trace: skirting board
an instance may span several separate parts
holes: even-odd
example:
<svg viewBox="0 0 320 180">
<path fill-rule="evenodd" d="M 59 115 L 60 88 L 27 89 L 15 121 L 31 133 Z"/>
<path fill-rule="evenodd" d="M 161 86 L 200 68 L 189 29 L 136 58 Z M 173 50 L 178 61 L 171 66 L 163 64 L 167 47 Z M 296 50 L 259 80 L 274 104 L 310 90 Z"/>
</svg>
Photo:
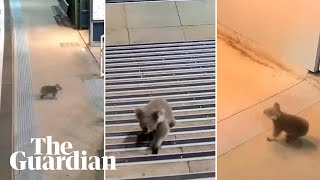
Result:
<svg viewBox="0 0 320 180">
<path fill-rule="evenodd" d="M 299 78 L 303 80 L 308 72 L 306 68 L 298 66 L 299 65 L 287 63 L 289 62 L 288 61 L 274 56 L 271 52 L 254 41 L 227 27 L 218 22 L 218 37 L 223 40 L 227 41 L 233 45 L 231 46 L 233 46 L 240 50 L 244 52 L 252 58 L 258 61 L 262 59 L 270 61 L 274 64 L 286 71 L 293 74 Z"/>
</svg>

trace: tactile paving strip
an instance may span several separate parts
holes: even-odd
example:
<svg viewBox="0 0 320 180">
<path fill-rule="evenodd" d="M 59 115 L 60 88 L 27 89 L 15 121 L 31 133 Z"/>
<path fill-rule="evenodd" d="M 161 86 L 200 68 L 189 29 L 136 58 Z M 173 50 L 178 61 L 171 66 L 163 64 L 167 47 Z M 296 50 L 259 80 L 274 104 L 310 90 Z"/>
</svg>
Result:
<svg viewBox="0 0 320 180">
<path fill-rule="evenodd" d="M 197 150 L 197 146 L 206 146 L 215 145 L 215 66 L 215 40 L 208 40 L 206 41 L 196 41 L 167 43 L 113 46 L 106 46 L 105 51 L 105 94 L 106 135 L 105 133 L 106 144 L 105 148 L 107 157 L 108 154 L 126 152 L 117 157 L 117 166 L 128 166 L 132 165 L 136 166 L 149 164 L 172 163 L 189 161 L 211 160 L 215 164 L 215 149 L 205 150 Z M 171 131 L 169 136 L 184 135 L 191 135 L 191 137 L 183 137 L 165 140 L 157 155 L 152 155 L 151 152 L 147 155 L 142 155 L 136 151 L 150 151 L 148 141 L 139 147 L 135 146 L 135 138 L 137 133 L 141 131 L 137 121 L 135 120 L 134 109 L 145 105 L 152 99 L 158 97 L 162 97 L 166 99 L 172 107 L 177 122 L 175 127 Z M 167 177 L 180 179 L 187 178 L 194 179 L 199 175 L 203 179 L 216 177 L 214 172 L 197 172 L 199 173 L 181 174 L 173 174 L 171 177 L 164 173 L 163 176 L 151 177 L 162 179 Z M 181 148 L 185 147 L 193 147 L 194 151 L 183 152 L 179 153 L 162 153 L 161 149 Z M 211 135 L 206 135 L 206 133 L 211 133 Z M 132 140 L 128 142 L 131 137 Z"/>
</svg>

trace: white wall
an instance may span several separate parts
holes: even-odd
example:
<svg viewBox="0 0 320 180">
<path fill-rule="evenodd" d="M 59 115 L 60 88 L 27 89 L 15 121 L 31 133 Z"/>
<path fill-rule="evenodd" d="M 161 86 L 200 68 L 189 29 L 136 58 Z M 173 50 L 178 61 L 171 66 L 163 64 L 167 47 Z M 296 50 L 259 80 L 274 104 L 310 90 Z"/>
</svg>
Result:
<svg viewBox="0 0 320 180">
<path fill-rule="evenodd" d="M 313 71 L 315 64 L 319 44 L 320 30 L 320 0 L 236 0 L 218 0 L 218 22 L 224 26 L 233 30 L 263 46 L 275 55 L 276 57 L 284 59 L 289 62 L 306 68 Z"/>
</svg>

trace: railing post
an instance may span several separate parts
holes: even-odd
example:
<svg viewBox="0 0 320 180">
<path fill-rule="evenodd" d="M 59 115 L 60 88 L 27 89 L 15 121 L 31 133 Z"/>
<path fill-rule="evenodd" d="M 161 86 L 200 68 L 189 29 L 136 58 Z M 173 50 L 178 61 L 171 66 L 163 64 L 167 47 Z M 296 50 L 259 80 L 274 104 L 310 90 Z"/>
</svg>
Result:
<svg viewBox="0 0 320 180">
<path fill-rule="evenodd" d="M 104 40 L 104 35 L 102 35 L 100 41 L 101 42 L 100 49 L 100 77 L 103 77 L 104 75 L 104 63 L 105 65 L 104 58 L 104 52 L 105 54 L 104 47 L 105 49 Z"/>
</svg>

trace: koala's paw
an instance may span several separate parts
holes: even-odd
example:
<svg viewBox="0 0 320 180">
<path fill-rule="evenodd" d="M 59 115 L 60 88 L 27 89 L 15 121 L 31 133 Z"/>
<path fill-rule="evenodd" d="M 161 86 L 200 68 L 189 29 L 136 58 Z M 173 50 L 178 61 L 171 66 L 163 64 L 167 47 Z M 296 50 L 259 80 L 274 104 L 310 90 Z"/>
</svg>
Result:
<svg viewBox="0 0 320 180">
<path fill-rule="evenodd" d="M 274 139 L 269 137 L 266 137 L 267 141 L 272 142 L 270 141 L 274 141 Z"/>
<path fill-rule="evenodd" d="M 152 150 L 152 154 L 158 154 L 158 148 L 153 148 Z"/>
<path fill-rule="evenodd" d="M 175 122 L 173 121 L 169 123 L 169 127 L 171 128 L 175 126 Z"/>
</svg>

